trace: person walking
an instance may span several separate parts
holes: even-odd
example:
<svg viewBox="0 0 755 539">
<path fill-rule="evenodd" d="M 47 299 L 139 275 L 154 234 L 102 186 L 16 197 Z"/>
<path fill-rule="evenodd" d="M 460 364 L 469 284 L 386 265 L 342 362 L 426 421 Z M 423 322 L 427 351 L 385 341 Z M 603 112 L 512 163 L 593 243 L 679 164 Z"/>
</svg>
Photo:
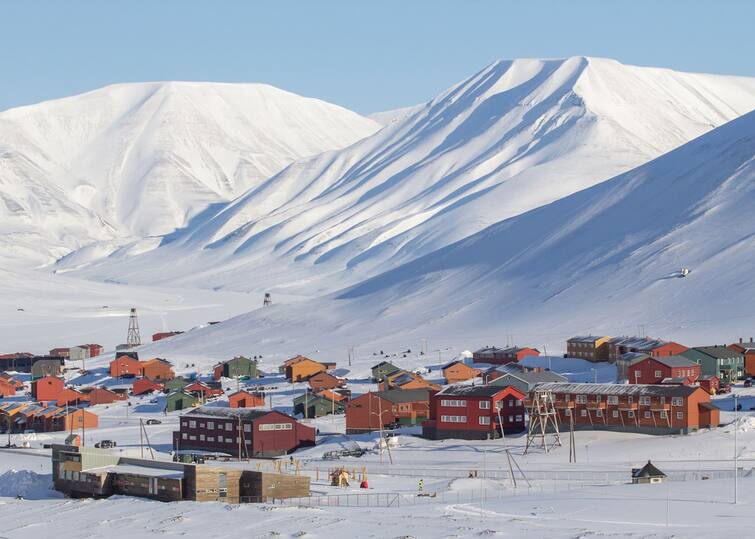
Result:
<svg viewBox="0 0 755 539">
<path fill-rule="evenodd" d="M 424 480 L 422 479 L 420 479 L 418 483 L 418 490 L 420 493 L 423 492 L 424 486 Z"/>
</svg>

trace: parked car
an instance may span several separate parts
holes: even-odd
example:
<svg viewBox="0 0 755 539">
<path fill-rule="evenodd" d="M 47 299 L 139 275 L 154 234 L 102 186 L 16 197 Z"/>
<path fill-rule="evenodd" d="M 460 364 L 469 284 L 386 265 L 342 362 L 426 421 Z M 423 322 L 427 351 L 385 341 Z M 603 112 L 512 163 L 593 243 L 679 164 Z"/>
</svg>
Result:
<svg viewBox="0 0 755 539">
<path fill-rule="evenodd" d="M 154 425 L 163 423 L 160 420 L 156 419 L 148 419 L 146 422 L 147 425 Z"/>
<path fill-rule="evenodd" d="M 752 379 L 749 378 L 744 380 L 743 385 L 745 387 L 751 387 L 752 385 Z"/>
<path fill-rule="evenodd" d="M 719 387 L 718 392 L 718 394 L 723 394 L 730 393 L 731 391 L 731 386 L 728 384 L 721 383 Z"/>
<path fill-rule="evenodd" d="M 113 448 L 117 446 L 116 442 L 112 440 L 102 440 L 99 442 L 95 443 L 95 448 L 106 449 L 108 449 Z"/>
</svg>

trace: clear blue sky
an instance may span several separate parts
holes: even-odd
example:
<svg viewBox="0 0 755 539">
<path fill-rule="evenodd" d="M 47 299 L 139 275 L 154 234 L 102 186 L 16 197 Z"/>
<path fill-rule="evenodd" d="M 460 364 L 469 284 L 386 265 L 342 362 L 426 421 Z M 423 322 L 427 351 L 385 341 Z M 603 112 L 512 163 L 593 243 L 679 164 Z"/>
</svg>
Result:
<svg viewBox="0 0 755 539">
<path fill-rule="evenodd" d="M 114 82 L 158 80 L 192 80 L 265 82 L 304 95 L 316 97 L 365 113 L 420 103 L 497 59 L 583 55 L 611 57 L 630 64 L 662 66 L 682 70 L 755 76 L 755 0 L 704 1 L 584 0 L 500 2 L 474 0 L 444 1 L 379 0 L 371 3 L 356 1 L 174 1 L 16 1 L 0 3 L 0 109 L 83 92 Z"/>
</svg>

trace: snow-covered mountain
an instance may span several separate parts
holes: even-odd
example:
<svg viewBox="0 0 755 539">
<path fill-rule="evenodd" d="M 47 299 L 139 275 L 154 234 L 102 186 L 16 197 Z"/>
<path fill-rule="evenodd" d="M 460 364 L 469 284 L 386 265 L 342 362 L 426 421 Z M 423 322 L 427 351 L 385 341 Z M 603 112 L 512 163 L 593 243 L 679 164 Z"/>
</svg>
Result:
<svg viewBox="0 0 755 539">
<path fill-rule="evenodd" d="M 155 346 L 154 353 L 212 357 L 218 342 L 229 355 L 253 345 L 264 350 L 316 350 L 342 358 L 346 346 L 357 345 L 363 354 L 375 349 L 398 350 L 418 345 L 426 337 L 434 348 L 448 345 L 472 347 L 486 343 L 501 343 L 511 334 L 517 343 L 563 349 L 563 338 L 587 330 L 611 335 L 635 332 L 641 324 L 649 334 L 697 345 L 751 335 L 755 316 L 751 313 L 755 290 L 751 277 L 755 269 L 749 255 L 755 252 L 755 112 L 751 112 L 657 159 L 613 179 L 492 226 L 454 244 L 330 296 L 307 301 L 258 310 Z M 692 270 L 684 279 L 677 272 L 684 266 Z"/>
<path fill-rule="evenodd" d="M 296 159 L 346 146 L 378 130 L 378 123 L 337 106 L 260 84 L 229 84 L 182 82 L 117 84 L 76 96 L 0 112 L 0 246 L 13 257 L 38 263 L 47 262 L 94 241 L 121 243 L 124 238 L 141 238 L 165 234 L 182 227 L 213 204 L 225 202 L 258 185 Z M 106 244 L 103 253 L 114 248 Z"/>
<path fill-rule="evenodd" d="M 612 60 L 577 57 L 559 60 L 519 60 L 494 63 L 420 107 L 413 107 L 375 134 L 347 148 L 298 161 L 213 214 L 208 213 L 164 242 L 161 248 L 137 257 L 116 253 L 109 262 L 84 270 L 83 274 L 101 279 L 117 274 L 130 282 L 181 282 L 249 290 L 276 287 L 281 291 L 312 296 L 361 280 L 463 239 L 497 222 L 551 202 L 629 170 L 755 108 L 755 78 L 680 73 L 664 69 L 627 66 Z M 158 276 L 154 270 L 169 261 L 182 260 Z"/>
</svg>

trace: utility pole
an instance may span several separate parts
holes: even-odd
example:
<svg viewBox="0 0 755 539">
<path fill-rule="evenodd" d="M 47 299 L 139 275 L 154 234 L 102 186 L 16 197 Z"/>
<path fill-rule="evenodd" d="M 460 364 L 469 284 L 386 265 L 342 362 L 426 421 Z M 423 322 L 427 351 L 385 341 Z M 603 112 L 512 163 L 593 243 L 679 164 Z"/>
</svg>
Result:
<svg viewBox="0 0 755 539">
<path fill-rule="evenodd" d="M 737 395 L 733 395 L 734 403 L 735 417 L 734 440 L 734 504 L 738 504 L 738 466 L 737 443 L 737 433 L 739 420 L 738 399 Z"/>
</svg>

